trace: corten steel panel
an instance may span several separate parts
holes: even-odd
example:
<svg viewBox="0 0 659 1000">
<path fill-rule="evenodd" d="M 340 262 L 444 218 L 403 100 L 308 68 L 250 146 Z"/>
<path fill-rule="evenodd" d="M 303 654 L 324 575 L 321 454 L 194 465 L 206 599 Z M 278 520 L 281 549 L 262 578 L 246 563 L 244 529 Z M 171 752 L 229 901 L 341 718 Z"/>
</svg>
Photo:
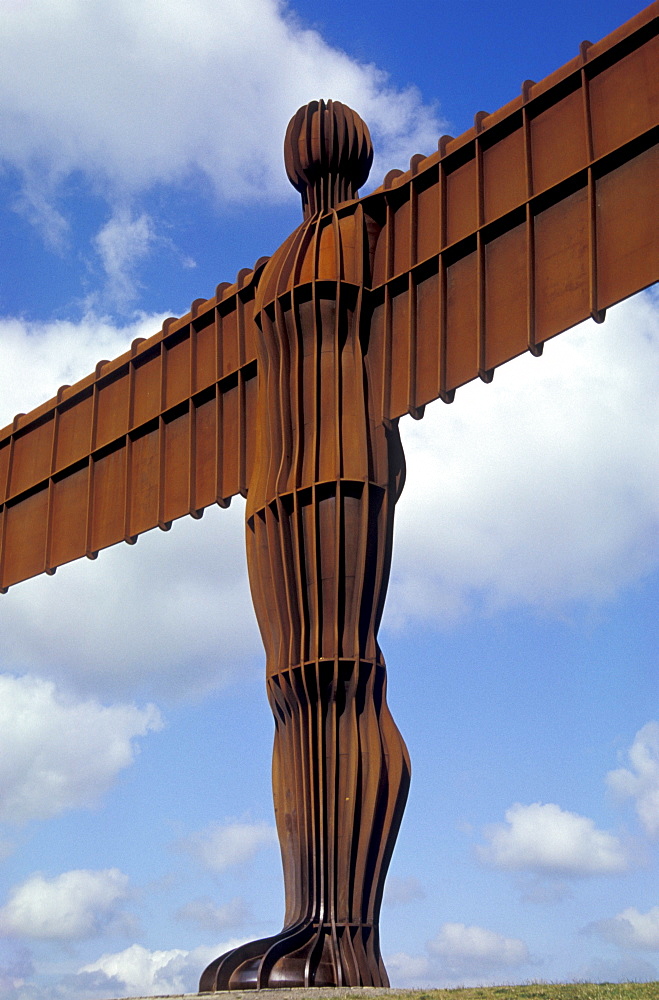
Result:
<svg viewBox="0 0 659 1000">
<path fill-rule="evenodd" d="M 86 464 L 73 471 L 68 471 L 67 475 L 54 479 L 52 491 L 52 524 L 49 538 L 48 567 L 56 567 L 77 558 L 86 548 L 88 497 L 88 482 L 89 470 Z"/>
<path fill-rule="evenodd" d="M 192 392 L 191 375 L 191 352 L 193 339 L 187 329 L 179 332 L 176 336 L 169 339 L 165 346 L 166 361 L 164 366 L 166 374 L 164 393 L 164 407 L 167 409 L 184 400 L 188 400 Z"/>
<path fill-rule="evenodd" d="M 566 81 L 569 90 L 562 86 L 556 94 L 549 92 L 538 101 L 539 107 L 527 110 L 530 138 L 530 155 L 532 167 L 532 191 L 537 193 L 547 190 L 584 168 L 588 162 L 588 156 L 583 96 L 580 77 L 574 75 Z"/>
<path fill-rule="evenodd" d="M 527 192 L 527 175 L 525 159 L 524 130 L 524 120 L 522 112 L 510 117 L 508 126 L 511 130 L 494 130 L 490 141 L 482 142 L 483 200 L 483 221 L 487 223 L 504 215 L 525 201 Z"/>
<path fill-rule="evenodd" d="M 642 47 L 633 48 L 630 52 L 613 62 L 606 56 L 601 59 L 601 68 L 589 78 L 590 113 L 594 156 L 598 158 L 620 147 L 633 138 L 656 125 L 659 111 L 656 81 L 659 63 L 659 36 L 654 36 Z M 609 110 L 613 107 L 620 107 L 621 113 L 612 115 Z M 647 85 L 655 80 L 655 89 Z M 624 52 L 624 44 L 619 48 Z"/>
<path fill-rule="evenodd" d="M 116 440 L 125 432 L 129 422 L 129 379 L 126 371 L 120 369 L 98 386 L 95 403 L 97 412 L 95 422 L 93 448 L 97 449 Z"/>
<path fill-rule="evenodd" d="M 130 435 L 127 445 L 130 457 L 129 465 L 130 471 L 128 501 L 128 535 L 133 538 L 159 523 L 160 485 L 161 459 L 159 422 L 155 419 L 152 423 L 140 429 L 140 434 Z"/>
<path fill-rule="evenodd" d="M 89 550 L 94 553 L 123 539 L 125 532 L 126 465 L 126 447 L 118 442 L 93 457 L 91 467 L 91 500 L 89 516 L 88 539 Z"/>
<path fill-rule="evenodd" d="M 655 145 L 628 162 L 596 179 L 596 214 L 595 223 L 597 234 L 597 307 L 601 309 L 632 294 L 637 284 L 649 285 L 657 279 L 657 202 L 659 198 L 659 146 Z M 654 190 L 654 200 L 649 202 L 645 194 Z"/>
<path fill-rule="evenodd" d="M 484 276 L 485 292 L 483 304 L 484 311 L 485 351 L 483 366 L 486 371 L 492 370 L 516 354 L 520 343 L 525 343 L 527 331 L 527 263 L 528 241 L 526 224 L 522 222 L 486 244 L 484 250 Z"/>
<path fill-rule="evenodd" d="M 657 146 L 659 114 L 659 59 L 656 2 L 598 45 L 582 44 L 579 56 L 541 83 L 524 82 L 521 96 L 494 114 L 477 113 L 474 128 L 458 139 L 442 138 L 438 153 L 425 159 L 414 157 L 409 172 L 391 171 L 382 187 L 362 201 L 375 220 L 386 218 L 386 243 L 381 239 L 376 253 L 373 280 L 381 371 L 384 418 L 394 419 L 408 412 L 418 416 L 426 404 L 439 396 L 449 402 L 457 387 L 478 376 L 489 382 L 494 368 L 528 349 L 539 355 L 544 341 L 592 315 L 600 321 L 606 307 L 659 280 L 659 247 L 654 206 L 659 185 Z M 412 247 L 411 282 L 405 281 L 403 248 Z M 396 370 L 403 356 L 417 360 L 406 376 Z M 414 309 L 409 306 L 410 288 L 417 288 Z"/>
<path fill-rule="evenodd" d="M 15 435 L 13 442 L 13 449 L 9 487 L 11 496 L 19 494 L 47 478 L 50 472 L 53 446 L 54 421 L 52 413 L 34 424 L 30 431 Z"/>
<path fill-rule="evenodd" d="M 589 309 L 588 264 L 589 245 L 587 188 L 582 187 L 561 201 L 544 209 L 534 218 L 534 275 L 535 309 L 534 323 L 536 339 L 541 342 L 550 337 L 557 326 L 566 329 L 577 323 Z"/>
<path fill-rule="evenodd" d="M 90 437 L 90 431 L 92 424 L 93 398 L 93 391 L 88 389 L 74 400 L 61 406 L 59 410 L 59 422 L 57 442 L 56 446 L 55 471 L 63 470 L 72 465 L 83 455 L 87 454 L 91 444 Z"/>
<path fill-rule="evenodd" d="M 49 491 L 45 486 L 24 496 L 19 504 L 8 504 L 4 507 L 2 530 L 3 534 L 2 563 L 3 577 L 7 586 L 45 571 L 48 521 Z"/>
<path fill-rule="evenodd" d="M 659 261 L 654 205 L 659 184 L 657 141 L 659 95 L 656 2 L 600 43 L 582 46 L 578 57 L 540 83 L 524 82 L 521 96 L 491 115 L 478 112 L 473 129 L 456 139 L 443 137 L 434 156 L 413 156 L 408 173 L 390 172 L 383 187 L 360 201 L 372 228 L 383 230 L 376 244 L 371 292 L 365 291 L 361 308 L 373 312 L 366 363 L 377 411 L 389 421 L 407 412 L 420 417 L 426 404 L 438 397 L 450 402 L 457 387 L 479 375 L 487 382 L 498 365 L 528 349 L 539 355 L 544 341 L 591 315 L 601 320 L 605 308 L 659 279 Z M 211 502 L 226 504 L 232 495 L 246 491 L 254 452 L 253 426 L 257 383 L 253 302 L 263 263 L 253 271 L 240 271 L 236 285 L 219 285 L 214 300 L 196 300 L 188 314 L 113 362 L 100 362 L 96 372 L 0 432 L 0 512 L 12 509 L 0 537 L 0 587 L 65 561 L 60 556 L 94 555 L 100 540 L 127 539 L 188 512 L 196 516 Z M 293 286 L 332 277 L 337 251 L 336 235 L 326 219 L 317 229 L 315 265 L 308 253 L 300 256 Z M 47 489 L 44 556 L 37 559 L 37 544 L 26 540 L 31 556 L 17 556 L 23 504 L 35 489 Z M 70 504 L 87 511 L 84 547 L 78 522 L 61 516 L 53 484 L 70 476 Z M 354 203 L 339 209 L 343 246 L 355 245 Z M 25 511 L 25 527 L 35 524 L 34 500 Z M 99 524 L 100 511 L 106 511 L 113 528 Z M 303 369 L 316 363 L 308 352 L 300 362 Z M 96 471 L 107 486 L 95 484 Z M 110 459 L 116 448 L 124 457 Z"/>
<path fill-rule="evenodd" d="M 257 277 L 266 260 L 261 260 L 254 271 L 241 271 L 236 284 L 219 286 L 215 299 L 197 301 L 188 316 L 166 323 L 162 332 L 146 341 L 135 341 L 130 351 L 111 362 L 100 362 L 95 373 L 71 387 L 62 387 L 55 398 L 28 415 L 19 415 L 0 435 L 0 584 L 2 588 L 86 554 L 93 558 L 100 549 L 124 539 L 132 543 L 139 534 L 156 526 L 166 529 L 173 519 L 189 513 L 196 517 L 210 503 L 227 504 L 233 495 L 246 492 L 253 454 L 253 417 L 256 383 L 253 301 Z"/>
</svg>

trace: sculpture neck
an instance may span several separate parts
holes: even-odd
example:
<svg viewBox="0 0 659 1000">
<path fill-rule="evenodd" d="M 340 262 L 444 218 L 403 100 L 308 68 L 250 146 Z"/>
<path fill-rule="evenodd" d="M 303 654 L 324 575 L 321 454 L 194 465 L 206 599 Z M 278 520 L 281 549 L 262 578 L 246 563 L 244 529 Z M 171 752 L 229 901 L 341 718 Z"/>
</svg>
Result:
<svg viewBox="0 0 659 1000">
<path fill-rule="evenodd" d="M 302 193 L 302 201 L 304 220 L 310 219 L 317 214 L 324 214 L 344 203 L 353 200 L 357 197 L 357 192 L 349 178 L 338 174 L 325 174 L 316 179 L 313 184 L 306 185 Z"/>
</svg>

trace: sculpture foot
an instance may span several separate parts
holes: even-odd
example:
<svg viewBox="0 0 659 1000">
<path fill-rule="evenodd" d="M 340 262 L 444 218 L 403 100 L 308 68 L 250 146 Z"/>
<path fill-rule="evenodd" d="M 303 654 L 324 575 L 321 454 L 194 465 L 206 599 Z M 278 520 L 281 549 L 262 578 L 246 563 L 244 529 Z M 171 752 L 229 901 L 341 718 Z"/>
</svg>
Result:
<svg viewBox="0 0 659 1000">
<path fill-rule="evenodd" d="M 358 925 L 337 927 L 309 924 L 286 929 L 278 935 L 245 944 L 221 956 L 209 965 L 200 978 L 199 992 L 272 988 L 355 986 L 388 986 L 389 982 L 372 929 Z"/>
</svg>

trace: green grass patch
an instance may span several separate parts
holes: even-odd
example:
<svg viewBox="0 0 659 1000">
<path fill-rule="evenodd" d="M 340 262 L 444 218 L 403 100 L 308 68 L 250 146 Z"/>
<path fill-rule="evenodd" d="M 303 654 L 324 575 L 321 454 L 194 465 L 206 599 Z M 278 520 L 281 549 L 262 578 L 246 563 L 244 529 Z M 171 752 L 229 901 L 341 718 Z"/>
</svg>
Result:
<svg viewBox="0 0 659 1000">
<path fill-rule="evenodd" d="M 415 1000 L 659 1000 L 659 982 L 651 983 L 583 983 L 563 984 L 535 983 L 513 986 L 472 987 L 447 989 L 413 990 L 398 994 L 396 998 Z M 393 1000 L 390 996 L 383 996 L 381 1000 Z M 376 994 L 368 1000 L 379 1000 Z"/>
</svg>

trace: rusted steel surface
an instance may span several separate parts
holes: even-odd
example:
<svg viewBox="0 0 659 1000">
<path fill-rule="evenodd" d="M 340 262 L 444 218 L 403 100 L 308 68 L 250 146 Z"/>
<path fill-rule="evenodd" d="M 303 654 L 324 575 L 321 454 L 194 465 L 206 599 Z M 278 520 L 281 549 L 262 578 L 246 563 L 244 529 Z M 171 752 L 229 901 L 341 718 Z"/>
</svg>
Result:
<svg viewBox="0 0 659 1000">
<path fill-rule="evenodd" d="M 582 43 L 578 57 L 540 83 L 525 80 L 520 97 L 493 114 L 477 113 L 473 129 L 458 138 L 442 137 L 438 152 L 427 158 L 413 157 L 407 174 L 392 170 L 379 190 L 363 200 L 364 210 L 382 223 L 387 236 L 379 241 L 375 258 L 372 332 L 385 351 L 381 359 L 382 411 L 390 420 L 408 412 L 417 416 L 424 405 L 438 397 L 450 402 L 456 388 L 478 376 L 489 382 L 496 367 L 527 350 L 539 355 L 545 341 L 590 316 L 601 321 L 606 308 L 659 280 L 659 244 L 656 206 L 659 189 L 659 40 L 657 36 L 659 6 L 655 3 L 599 44 Z"/>
<path fill-rule="evenodd" d="M 419 417 L 428 401 L 452 399 L 456 388 L 477 376 L 489 382 L 495 367 L 527 349 L 538 355 L 545 340 L 590 315 L 601 321 L 608 306 L 658 279 L 659 261 L 656 230 L 658 78 L 657 29 L 657 2 L 598 45 L 583 44 L 577 58 L 540 84 L 524 83 L 522 96 L 493 115 L 477 114 L 474 128 L 458 139 L 442 138 L 437 155 L 413 158 L 408 174 L 391 173 L 376 193 L 357 199 L 373 158 L 367 128 L 355 113 L 337 102 L 315 102 L 300 110 L 290 124 L 284 151 L 289 178 L 302 196 L 304 220 L 278 251 L 203 301 L 113 362 L 100 362 L 95 373 L 0 432 L 0 585 L 4 587 L 158 526 L 246 494 L 247 550 L 251 592 L 266 652 L 267 691 L 275 722 L 273 789 L 286 892 L 285 926 L 279 934 L 241 946 L 213 961 L 201 977 L 200 990 L 318 986 L 387 986 L 388 980 L 379 950 L 379 915 L 385 878 L 407 795 L 410 767 L 407 751 L 386 704 L 386 667 L 377 637 L 389 577 L 395 506 L 404 484 L 404 461 L 396 420 L 406 412 Z"/>
<path fill-rule="evenodd" d="M 265 257 L 251 271 L 241 271 L 235 284 L 220 284 L 213 299 L 194 302 L 190 313 L 180 319 L 166 321 L 162 331 L 149 339 L 135 341 L 128 352 L 111 362 L 99 362 L 95 373 L 73 386 L 61 387 L 56 397 L 27 415 L 17 415 L 12 426 L 0 433 L 0 583 L 3 589 L 19 581 L 85 555 L 93 559 L 99 550 L 120 541 L 134 542 L 139 534 L 156 526 L 166 530 L 173 520 L 188 513 L 197 518 L 208 504 L 227 506 L 232 496 L 246 493 L 253 461 L 255 404 L 257 381 L 253 310 L 255 288 Z"/>
<path fill-rule="evenodd" d="M 607 307 L 659 279 L 659 252 L 655 207 L 659 180 L 659 80 L 658 3 L 653 4 L 598 44 L 583 43 L 578 57 L 539 83 L 524 82 L 521 96 L 493 114 L 477 113 L 474 128 L 459 138 L 442 137 L 437 154 L 413 157 L 408 173 L 390 172 L 382 187 L 359 203 L 370 227 L 381 233 L 360 309 L 372 312 L 368 362 L 378 410 L 387 421 L 408 413 L 421 417 L 424 405 L 438 397 L 449 403 L 457 387 L 478 376 L 488 382 L 497 366 L 528 349 L 539 355 L 546 340 L 591 315 L 601 320 Z M 144 531 L 188 513 L 198 516 L 205 506 L 247 491 L 252 464 L 257 383 L 253 304 L 263 261 L 253 270 L 241 271 L 236 285 L 221 285 L 213 299 L 194 303 L 190 313 L 112 362 L 101 363 L 93 374 L 0 432 L 0 589 L 22 580 L 122 540 L 131 542 Z M 357 205 L 353 200 L 338 211 L 342 227 L 355 224 Z"/>
<path fill-rule="evenodd" d="M 369 284 L 369 247 L 378 237 L 357 203 L 354 213 L 338 215 L 333 207 L 365 182 L 372 155 L 367 128 L 354 113 L 337 102 L 315 103 L 301 110 L 290 124 L 285 147 L 289 177 L 302 193 L 305 221 L 265 265 L 256 294 L 257 354 L 260 381 L 255 462 L 247 499 L 247 553 L 251 592 L 267 658 L 267 691 L 275 722 L 273 790 L 287 905 L 281 934 L 241 946 L 213 962 L 202 975 L 199 990 L 336 985 L 389 986 L 380 952 L 378 923 L 385 878 L 408 791 L 410 766 L 406 747 L 387 707 L 385 662 L 377 640 L 389 575 L 395 506 L 404 482 L 404 460 L 397 428 L 386 429 L 376 408 L 362 348 L 364 286 Z"/>
</svg>

